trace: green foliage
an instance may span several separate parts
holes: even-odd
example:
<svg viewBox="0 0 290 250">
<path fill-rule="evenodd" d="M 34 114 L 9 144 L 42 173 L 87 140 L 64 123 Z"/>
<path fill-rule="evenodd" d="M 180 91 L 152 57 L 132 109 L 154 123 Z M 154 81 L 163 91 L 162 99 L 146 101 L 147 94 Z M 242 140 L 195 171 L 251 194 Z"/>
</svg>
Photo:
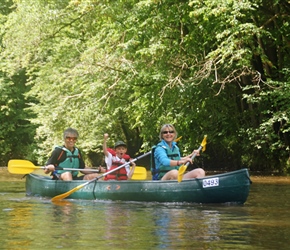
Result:
<svg viewBox="0 0 290 250">
<path fill-rule="evenodd" d="M 259 119 L 259 126 L 255 128 L 248 128 L 241 131 L 244 135 L 247 134 L 249 138 L 249 142 L 244 147 L 245 150 L 249 150 L 249 148 L 255 148 L 256 156 L 251 159 L 244 159 L 257 167 L 255 169 L 264 170 L 277 170 L 281 172 L 289 172 L 289 166 L 287 163 L 289 157 L 290 127 L 289 123 L 290 117 L 289 105 L 290 91 L 290 81 L 289 68 L 283 73 L 287 78 L 286 82 L 273 81 L 269 80 L 266 87 L 262 90 L 260 89 L 259 98 L 255 98 L 251 95 L 244 95 L 244 98 L 248 99 L 252 103 L 258 103 L 260 112 Z"/>
<path fill-rule="evenodd" d="M 33 149 L 35 127 L 30 124 L 29 119 L 33 117 L 31 113 L 23 110 L 27 107 L 26 103 L 28 100 L 24 97 L 24 93 L 27 92 L 27 88 L 23 83 L 26 81 L 25 76 L 25 72 L 22 71 L 12 77 L 8 77 L 4 74 L 0 74 L 0 89 L 1 93 L 0 104 L 1 109 L 0 116 L 1 125 L 0 128 L 0 141 L 1 153 L 0 162 L 1 166 L 5 166 L 10 158 L 21 158 L 31 154 L 30 150 Z"/>
<path fill-rule="evenodd" d="M 14 82 L 24 113 L 20 120 L 27 122 L 31 143 L 24 147 L 33 154 L 25 157 L 36 158 L 43 164 L 54 145 L 62 143 L 62 133 L 65 128 L 72 127 L 78 129 L 81 136 L 78 145 L 85 152 L 89 165 L 101 162 L 101 149 L 104 133 L 110 133 L 109 147 L 113 145 L 115 140 L 127 140 L 131 156 L 147 150 L 157 143 L 160 126 L 165 123 L 173 123 L 183 138 L 180 144 L 185 153 L 197 147 L 206 133 L 209 141 L 205 154 L 208 168 L 238 168 L 244 166 L 256 170 L 276 170 L 287 173 L 287 160 L 289 156 L 289 48 L 289 8 L 287 4 L 274 1 L 228 1 L 208 0 L 204 1 L 150 0 L 139 1 L 77 0 L 66 1 L 54 0 L 47 1 L 41 0 L 32 1 L 17 0 L 12 11 L 3 11 L 1 31 L 2 42 L 1 57 L 2 86 L 7 95 L 3 99 L 3 105 L 13 94 L 7 90 L 10 83 Z M 20 83 L 6 79 L 17 76 L 21 71 L 25 76 Z M 6 154 L 11 153 L 11 147 L 6 146 Z M 9 125 L 1 131 L 10 131 Z M 31 136 L 36 125 L 35 138 Z M 18 116 L 20 110 L 12 109 Z"/>
</svg>

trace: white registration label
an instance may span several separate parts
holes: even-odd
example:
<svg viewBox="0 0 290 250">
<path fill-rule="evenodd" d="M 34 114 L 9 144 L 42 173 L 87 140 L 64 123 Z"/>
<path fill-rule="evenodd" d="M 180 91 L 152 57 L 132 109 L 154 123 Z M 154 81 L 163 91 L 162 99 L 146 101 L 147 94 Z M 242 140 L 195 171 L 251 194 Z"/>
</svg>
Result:
<svg viewBox="0 0 290 250">
<path fill-rule="evenodd" d="M 219 178 L 211 178 L 207 179 L 204 179 L 203 182 L 203 188 L 213 187 L 215 186 L 219 186 Z"/>
</svg>

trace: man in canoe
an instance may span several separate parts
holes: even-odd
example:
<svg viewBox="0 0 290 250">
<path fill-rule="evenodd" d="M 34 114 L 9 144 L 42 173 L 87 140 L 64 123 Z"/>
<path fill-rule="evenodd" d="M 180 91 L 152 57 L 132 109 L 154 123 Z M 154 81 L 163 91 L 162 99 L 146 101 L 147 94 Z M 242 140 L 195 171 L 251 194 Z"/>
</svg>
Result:
<svg viewBox="0 0 290 250">
<path fill-rule="evenodd" d="M 47 174 L 51 172 L 53 179 L 57 179 L 66 181 L 77 180 L 90 180 L 95 178 L 99 176 L 99 174 L 94 172 L 90 171 L 90 169 L 86 168 L 81 153 L 77 147 L 74 146 L 79 136 L 78 131 L 72 128 L 68 128 L 63 132 L 64 146 L 56 146 L 46 164 L 44 172 Z M 71 168 L 76 169 L 76 171 L 60 170 L 56 170 L 55 167 L 66 168 Z M 99 167 L 99 172 L 105 172 L 105 170 L 101 167 Z M 79 176 L 79 169 L 84 169 L 80 171 L 83 175 Z"/>
<path fill-rule="evenodd" d="M 159 137 L 161 142 L 157 144 L 153 151 L 152 176 L 153 180 L 173 180 L 178 179 L 178 170 L 180 166 L 185 164 L 188 162 L 192 163 L 191 157 L 194 153 L 199 156 L 199 151 L 195 150 L 189 156 L 181 157 L 180 151 L 178 147 L 176 142 L 174 141 L 177 137 L 177 133 L 175 127 L 171 124 L 166 124 L 161 127 Z M 205 176 L 205 171 L 201 168 L 197 168 L 184 174 L 182 179 L 200 178 Z"/>
<path fill-rule="evenodd" d="M 130 156 L 126 154 L 127 150 L 127 148 L 126 144 L 122 141 L 117 141 L 114 146 L 114 150 L 107 148 L 107 140 L 109 136 L 106 132 L 104 135 L 103 150 L 103 152 L 105 156 L 105 160 L 107 167 L 107 171 L 110 171 L 124 164 L 130 160 L 130 164 L 127 165 L 107 175 L 106 175 L 104 180 L 124 180 L 131 179 L 134 173 L 135 168 L 136 164 L 132 161 Z M 132 168 L 130 170 L 130 166 L 131 164 Z"/>
</svg>

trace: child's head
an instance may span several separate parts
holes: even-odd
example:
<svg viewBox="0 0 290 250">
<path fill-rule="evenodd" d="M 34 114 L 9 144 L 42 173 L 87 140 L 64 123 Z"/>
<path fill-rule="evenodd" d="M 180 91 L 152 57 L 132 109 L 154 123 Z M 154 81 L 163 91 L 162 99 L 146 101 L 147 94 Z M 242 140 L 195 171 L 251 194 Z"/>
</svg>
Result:
<svg viewBox="0 0 290 250">
<path fill-rule="evenodd" d="M 121 158 L 122 158 L 125 153 L 127 152 L 127 148 L 126 144 L 122 141 L 117 141 L 114 146 L 115 151 L 117 156 Z"/>
</svg>

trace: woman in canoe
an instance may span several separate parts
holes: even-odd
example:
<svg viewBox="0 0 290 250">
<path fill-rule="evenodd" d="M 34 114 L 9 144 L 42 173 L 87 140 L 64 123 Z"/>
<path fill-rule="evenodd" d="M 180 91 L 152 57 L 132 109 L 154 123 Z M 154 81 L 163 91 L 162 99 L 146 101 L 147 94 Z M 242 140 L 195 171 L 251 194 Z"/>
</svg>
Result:
<svg viewBox="0 0 290 250">
<path fill-rule="evenodd" d="M 89 171 L 91 170 L 86 168 L 81 153 L 77 147 L 74 146 L 79 136 L 78 131 L 72 128 L 69 128 L 64 131 L 63 137 L 64 139 L 64 146 L 56 146 L 46 164 L 44 172 L 47 174 L 51 172 L 53 177 L 53 179 L 57 179 L 66 181 L 77 180 L 90 180 L 95 178 L 100 175 Z M 81 173 L 85 174 L 80 176 L 79 175 L 79 170 L 74 171 L 62 170 L 55 170 L 56 167 L 66 168 L 85 169 Z M 103 172 L 105 171 L 101 166 L 99 172 Z"/>
<path fill-rule="evenodd" d="M 177 137 L 177 133 L 175 127 L 171 124 L 166 124 L 161 127 L 159 137 L 161 142 L 157 144 L 153 151 L 153 154 L 154 166 L 152 170 L 153 174 L 153 180 L 174 180 L 178 178 L 178 170 L 180 166 L 185 164 L 188 162 L 192 163 L 191 156 L 195 153 L 199 156 L 199 152 L 195 149 L 189 156 L 181 157 L 180 151 L 178 147 L 176 142 L 174 141 Z M 201 168 L 197 168 L 188 172 L 183 175 L 183 179 L 187 179 L 203 177 L 205 176 L 205 171 Z"/>
<path fill-rule="evenodd" d="M 135 168 L 136 164 L 132 161 L 130 156 L 126 154 L 127 150 L 127 148 L 126 144 L 122 141 L 117 141 L 114 146 L 114 150 L 107 148 L 107 142 L 106 142 L 109 136 L 106 132 L 104 135 L 103 148 L 103 152 L 105 156 L 105 160 L 107 167 L 107 171 L 110 171 L 124 164 L 129 161 L 128 165 L 125 166 L 117 170 L 110 173 L 110 174 L 106 175 L 104 180 L 124 180 L 131 179 L 133 175 Z M 132 168 L 130 170 L 130 166 L 131 164 Z"/>
</svg>

